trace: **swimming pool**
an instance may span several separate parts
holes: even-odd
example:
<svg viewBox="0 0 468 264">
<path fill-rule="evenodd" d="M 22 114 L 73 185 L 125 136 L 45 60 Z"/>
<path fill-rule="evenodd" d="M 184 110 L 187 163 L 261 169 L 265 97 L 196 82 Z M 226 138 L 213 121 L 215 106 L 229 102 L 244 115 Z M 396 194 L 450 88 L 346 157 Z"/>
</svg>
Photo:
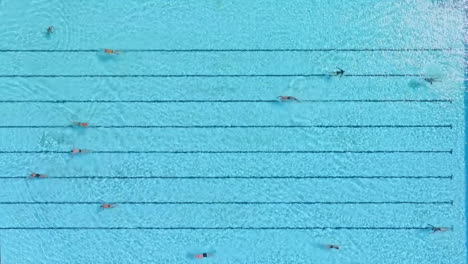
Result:
<svg viewBox="0 0 468 264">
<path fill-rule="evenodd" d="M 0 234 L 2 263 L 248 263 L 466 263 L 464 136 L 464 78 L 463 1 L 321 1 L 211 1 L 203 4 L 198 1 L 23 1 L 1 0 L 0 65 Z M 427 225 L 453 227 L 452 231 L 432 234 Z M 93 149 L 93 153 L 72 156 L 69 152 L 73 148 Z M 294 96 L 303 102 L 276 102 L 276 96 Z M 49 175 L 47 179 L 26 179 L 31 171 Z M 89 128 L 70 127 L 71 121 L 90 122 Z M 215 256 L 201 260 L 192 257 L 205 251 Z M 123 50 L 121 55 L 105 55 L 104 49 Z M 339 67 L 346 71 L 342 77 L 328 75 Z M 116 208 L 101 210 L 101 203 L 116 203 Z M 340 250 L 326 249 L 326 244 L 339 244 Z M 423 80 L 424 76 L 437 79 L 432 85 Z M 53 24 L 55 33 L 48 35 L 45 30 Z"/>
</svg>

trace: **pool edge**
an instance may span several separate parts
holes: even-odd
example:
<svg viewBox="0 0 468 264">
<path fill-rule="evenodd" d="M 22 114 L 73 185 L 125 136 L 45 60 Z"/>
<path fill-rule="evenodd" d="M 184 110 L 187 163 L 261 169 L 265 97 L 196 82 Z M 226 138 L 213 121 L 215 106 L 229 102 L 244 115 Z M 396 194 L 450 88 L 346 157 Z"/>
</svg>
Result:
<svg viewBox="0 0 468 264">
<path fill-rule="evenodd" d="M 467 96 L 468 88 L 468 46 L 467 42 L 468 34 L 468 21 L 467 17 L 468 13 L 468 0 L 464 0 L 463 3 L 463 31 L 463 35 L 464 53 L 463 57 L 464 69 L 464 105 L 464 141 L 465 145 L 464 148 L 464 152 L 465 180 L 465 234 L 465 249 L 467 253 L 468 251 L 468 218 L 467 220 L 468 206 L 467 188 L 468 180 L 468 163 L 467 165 L 468 157 L 468 145 L 467 147 L 468 138 L 467 134 L 468 128 L 468 115 L 467 111 L 468 105 L 468 100 Z M 468 252 L 465 258 L 468 263 Z"/>
</svg>

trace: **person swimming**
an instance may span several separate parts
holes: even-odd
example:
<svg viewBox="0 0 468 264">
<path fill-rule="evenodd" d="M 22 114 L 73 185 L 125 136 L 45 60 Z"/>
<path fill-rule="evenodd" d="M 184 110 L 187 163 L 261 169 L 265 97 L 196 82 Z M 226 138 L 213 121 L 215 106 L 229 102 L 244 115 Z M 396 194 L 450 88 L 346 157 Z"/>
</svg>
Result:
<svg viewBox="0 0 468 264">
<path fill-rule="evenodd" d="M 336 76 L 340 76 L 340 78 L 342 77 L 345 72 L 343 69 L 339 68 L 336 69 L 339 69 L 335 71 L 330 73 L 331 74 Z"/>
<path fill-rule="evenodd" d="M 439 82 L 441 81 L 435 78 L 429 77 L 428 78 L 424 78 L 424 82 L 425 81 L 431 84 L 432 86 L 433 82 Z"/>
<path fill-rule="evenodd" d="M 84 149 L 73 148 L 71 151 L 72 156 L 73 155 L 83 153 L 89 153 L 92 151 Z"/>
<path fill-rule="evenodd" d="M 31 171 L 30 177 L 33 178 L 44 178 L 49 177 L 45 174 L 40 174 L 32 172 Z"/>
<path fill-rule="evenodd" d="M 112 54 L 116 55 L 120 55 L 121 53 L 121 51 L 110 49 L 106 49 L 103 51 L 107 54 L 114 55 Z"/>
<path fill-rule="evenodd" d="M 340 246 L 339 245 L 335 245 L 329 244 L 331 245 L 327 245 L 327 248 L 331 249 L 335 249 L 339 250 L 340 248 Z"/>
<path fill-rule="evenodd" d="M 108 209 L 113 208 L 116 206 L 114 204 L 104 203 L 100 206 L 100 207 L 104 209 Z"/>
<path fill-rule="evenodd" d="M 213 255 L 214 254 L 203 253 L 201 254 L 197 254 L 196 253 L 195 258 L 201 259 L 209 257 L 212 257 Z"/>
<path fill-rule="evenodd" d="M 89 125 L 89 123 L 87 122 L 73 122 L 71 123 L 77 126 L 84 127 L 82 128 L 87 128 Z"/>
<path fill-rule="evenodd" d="M 53 26 L 49 26 L 47 29 L 47 34 L 49 34 L 49 35 L 55 32 L 55 28 Z"/>
<path fill-rule="evenodd" d="M 277 98 L 282 102 L 289 101 L 293 101 L 300 102 L 296 97 L 290 96 L 278 96 Z"/>
<path fill-rule="evenodd" d="M 429 224 L 428 225 L 432 231 L 432 233 L 441 232 L 445 232 L 450 230 L 450 228 L 440 227 L 436 227 Z"/>
</svg>

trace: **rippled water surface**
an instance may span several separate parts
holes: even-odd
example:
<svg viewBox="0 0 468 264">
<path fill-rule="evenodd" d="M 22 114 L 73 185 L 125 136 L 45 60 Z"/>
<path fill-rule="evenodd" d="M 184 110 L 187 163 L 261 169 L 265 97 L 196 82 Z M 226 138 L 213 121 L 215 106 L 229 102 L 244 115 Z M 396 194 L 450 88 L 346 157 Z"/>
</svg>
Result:
<svg viewBox="0 0 468 264">
<path fill-rule="evenodd" d="M 464 142 L 463 1 L 386 1 L 382 0 L 202 1 L 116 1 L 0 0 L 0 225 L 1 259 L 4 264 L 120 263 L 318 263 L 322 264 L 391 263 L 466 263 Z M 447 232 L 431 234 L 428 224 L 452 229 Z M 94 151 L 86 154 L 72 156 L 69 151 L 75 147 Z M 300 102 L 277 102 L 277 96 L 295 96 Z M 48 174 L 46 179 L 27 179 L 31 172 Z M 70 127 L 72 121 L 89 122 L 88 128 Z M 204 252 L 214 255 L 201 261 L 193 256 Z M 105 55 L 104 49 L 121 50 L 121 55 Z M 329 75 L 338 68 L 345 70 L 343 77 Z M 100 209 L 102 203 L 116 204 L 116 208 Z M 327 249 L 327 244 L 341 245 L 340 251 Z M 52 25 L 56 31 L 47 35 L 47 28 Z M 432 78 L 432 85 L 423 78 Z"/>
</svg>

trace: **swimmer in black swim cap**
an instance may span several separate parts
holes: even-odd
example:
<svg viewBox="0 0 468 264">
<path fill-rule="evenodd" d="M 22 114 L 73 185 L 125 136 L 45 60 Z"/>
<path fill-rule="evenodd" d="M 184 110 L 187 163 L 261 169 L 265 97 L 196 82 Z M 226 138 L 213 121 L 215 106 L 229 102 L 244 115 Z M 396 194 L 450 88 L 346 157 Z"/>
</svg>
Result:
<svg viewBox="0 0 468 264">
<path fill-rule="evenodd" d="M 49 177 L 45 174 L 40 174 L 32 172 L 31 171 L 30 177 L 33 178 L 44 178 Z"/>
<path fill-rule="evenodd" d="M 194 255 L 196 256 L 194 257 L 200 259 L 209 257 L 213 256 L 213 254 L 203 253 L 201 254 Z"/>
<path fill-rule="evenodd" d="M 343 69 L 337 68 L 338 70 L 335 71 L 330 73 L 331 74 L 336 76 L 340 76 L 340 78 L 342 77 L 345 72 Z"/>
<path fill-rule="evenodd" d="M 440 227 L 435 227 L 429 224 L 428 225 L 429 227 L 432 231 L 432 233 L 441 232 L 445 232 L 450 230 L 450 228 Z"/>
<path fill-rule="evenodd" d="M 83 153 L 89 153 L 92 151 L 84 149 L 73 148 L 71 151 L 72 156 L 73 155 Z"/>
<path fill-rule="evenodd" d="M 335 249 L 339 250 L 341 248 L 339 247 L 341 246 L 337 245 L 329 244 L 331 245 L 327 245 L 327 248 L 331 249 Z"/>
<path fill-rule="evenodd" d="M 424 82 L 425 81 L 431 84 L 432 86 L 433 82 L 439 82 L 441 81 L 435 78 L 429 77 L 428 78 L 424 78 Z"/>
<path fill-rule="evenodd" d="M 277 97 L 281 102 L 290 101 L 300 102 L 296 97 L 290 96 L 279 96 Z"/>
</svg>

